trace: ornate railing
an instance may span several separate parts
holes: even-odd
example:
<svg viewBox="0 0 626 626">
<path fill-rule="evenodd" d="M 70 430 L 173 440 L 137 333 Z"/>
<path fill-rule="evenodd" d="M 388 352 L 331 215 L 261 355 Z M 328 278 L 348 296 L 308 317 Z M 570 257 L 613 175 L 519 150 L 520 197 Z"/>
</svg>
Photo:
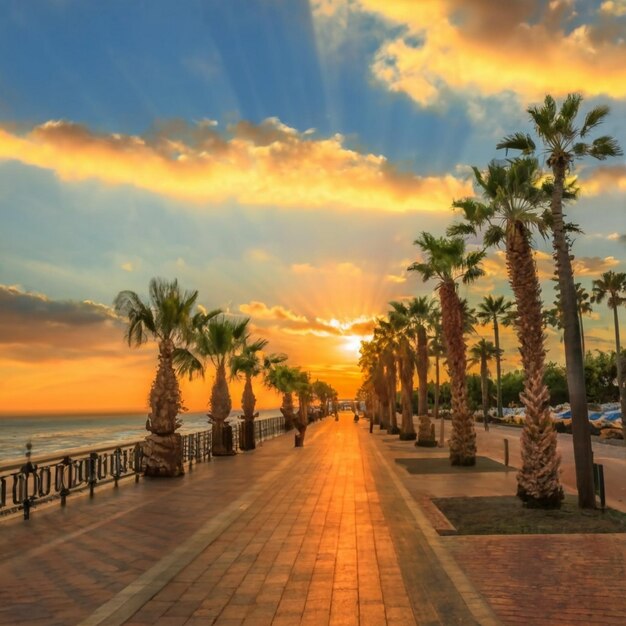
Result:
<svg viewBox="0 0 626 626">
<path fill-rule="evenodd" d="M 143 471 L 143 454 L 142 441 L 134 441 L 123 445 L 106 447 L 80 452 L 72 456 L 51 456 L 32 462 L 28 451 L 26 462 L 0 467 L 0 516 L 23 510 L 24 519 L 29 519 L 32 506 L 59 499 L 61 506 L 65 506 L 67 497 L 73 493 L 88 491 L 91 498 L 97 486 L 112 483 L 116 486 L 120 480 L 134 477 L 137 483 Z M 210 430 L 182 435 L 183 462 L 191 469 L 194 464 L 211 460 L 212 435 Z M 256 443 L 284 433 L 284 417 L 275 417 L 263 420 L 254 420 Z M 239 451 L 243 424 L 234 424 L 232 431 L 234 452 Z"/>
<path fill-rule="evenodd" d="M 285 420 L 283 416 L 279 416 L 261 420 L 255 420 L 254 423 L 255 439 L 256 443 L 262 443 L 262 441 L 272 438 L 284 433 L 285 424 Z"/>
</svg>

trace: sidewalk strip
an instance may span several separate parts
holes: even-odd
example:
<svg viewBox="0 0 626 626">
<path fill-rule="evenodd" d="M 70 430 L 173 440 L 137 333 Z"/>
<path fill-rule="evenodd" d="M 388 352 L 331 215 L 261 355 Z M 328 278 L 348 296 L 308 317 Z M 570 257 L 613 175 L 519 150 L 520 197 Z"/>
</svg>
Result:
<svg viewBox="0 0 626 626">
<path fill-rule="evenodd" d="M 109 626 L 116 626 L 124 623 L 161 590 L 219 536 L 259 497 L 265 492 L 267 486 L 279 477 L 286 467 L 297 459 L 297 455 L 290 455 L 256 481 L 253 486 L 203 526 L 167 556 L 162 559 L 104 604 L 88 617 L 80 622 L 79 626 L 96 626 L 102 624 Z"/>
<path fill-rule="evenodd" d="M 385 470 L 406 504 L 416 523 L 426 539 L 429 546 L 437 558 L 441 566 L 455 587 L 475 619 L 483 626 L 500 626 L 501 623 L 489 606 L 464 573 L 442 543 L 441 539 L 424 514 L 421 509 L 395 472 L 374 443 L 370 442 L 371 448 L 380 464 Z"/>
</svg>

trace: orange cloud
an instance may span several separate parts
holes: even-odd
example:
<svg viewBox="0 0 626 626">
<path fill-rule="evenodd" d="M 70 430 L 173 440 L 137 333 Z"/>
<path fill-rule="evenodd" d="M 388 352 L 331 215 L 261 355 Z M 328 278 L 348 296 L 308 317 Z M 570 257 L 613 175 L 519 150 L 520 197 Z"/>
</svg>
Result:
<svg viewBox="0 0 626 626">
<path fill-rule="evenodd" d="M 270 307 L 259 301 L 251 301 L 250 303 L 240 305 L 239 310 L 244 313 L 254 318 L 258 319 L 287 320 L 297 322 L 306 322 L 307 318 L 303 316 L 300 316 L 285 308 L 277 305 Z"/>
<path fill-rule="evenodd" d="M 559 96 L 575 91 L 591 96 L 602 95 L 617 98 L 626 97 L 626 49 L 622 43 L 626 34 L 626 25 L 609 14 L 618 15 L 624 4 L 605 1 L 602 12 L 596 13 L 592 22 L 572 27 L 571 20 L 577 15 L 574 0 L 495 2 L 488 0 L 428 0 L 418 3 L 411 0 L 360 0 L 361 9 L 378 14 L 392 22 L 406 25 L 406 32 L 387 42 L 378 50 L 372 68 L 374 75 L 392 90 L 405 93 L 422 106 L 431 105 L 442 100 L 447 90 L 490 96 L 511 93 L 519 94 L 525 102 L 541 100 L 546 92 Z"/>
<path fill-rule="evenodd" d="M 396 170 L 382 155 L 364 154 L 347 148 L 340 134 L 327 138 L 313 138 L 308 130 L 302 133 L 286 126 L 274 117 L 257 125 L 243 121 L 230 127 L 222 136 L 213 125 L 202 123 L 190 127 L 182 122 L 170 122 L 143 137 L 114 134 L 97 134 L 80 125 L 64 121 L 50 121 L 23 135 L 0 128 L 0 159 L 13 159 L 31 165 L 52 170 L 62 179 L 68 181 L 95 179 L 114 185 L 133 185 L 142 189 L 194 203 L 221 203 L 234 199 L 243 205 L 307 208 L 329 208 L 401 212 L 447 210 L 452 198 L 472 194 L 471 185 L 451 175 L 437 176 L 421 176 Z"/>
<path fill-rule="evenodd" d="M 622 192 L 626 190 L 626 165 L 598 166 L 581 178 L 581 188 L 584 195 L 590 196 L 594 196 L 605 193 L 616 192 Z"/>
</svg>

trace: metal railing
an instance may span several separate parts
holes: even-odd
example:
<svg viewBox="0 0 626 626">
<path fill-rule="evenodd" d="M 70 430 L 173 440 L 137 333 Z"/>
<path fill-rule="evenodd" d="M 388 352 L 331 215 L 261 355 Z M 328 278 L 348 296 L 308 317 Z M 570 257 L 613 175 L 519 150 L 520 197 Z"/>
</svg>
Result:
<svg viewBox="0 0 626 626">
<path fill-rule="evenodd" d="M 56 455 L 39 459 L 35 462 L 30 461 L 30 448 L 27 453 L 26 462 L 0 467 L 0 517 L 23 510 L 24 519 L 28 519 L 33 506 L 58 499 L 63 507 L 70 494 L 88 490 L 91 498 L 97 486 L 112 483 L 116 486 L 120 480 L 134 477 L 137 483 L 143 471 L 143 440 L 130 442 L 119 446 L 110 446 L 77 453 L 73 455 Z M 194 464 L 211 460 L 212 438 L 211 430 L 182 435 L 182 461 L 191 469 Z M 275 417 L 254 421 L 255 441 L 259 443 L 284 433 L 284 417 Z M 243 439 L 243 423 L 232 425 L 232 444 L 234 453 L 240 450 L 240 443 Z"/>
</svg>

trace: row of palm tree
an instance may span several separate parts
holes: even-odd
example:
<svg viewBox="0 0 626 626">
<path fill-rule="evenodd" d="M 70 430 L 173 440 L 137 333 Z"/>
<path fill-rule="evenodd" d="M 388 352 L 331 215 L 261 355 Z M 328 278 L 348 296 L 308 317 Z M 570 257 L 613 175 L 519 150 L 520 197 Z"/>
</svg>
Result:
<svg viewBox="0 0 626 626">
<path fill-rule="evenodd" d="M 479 321 L 493 324 L 497 364 L 498 414 L 502 414 L 499 324 L 506 320 L 515 325 L 525 376 L 524 390 L 521 396 L 526 415 L 522 438 L 522 467 L 517 477 L 519 497 L 530 506 L 557 507 L 564 496 L 559 481 L 559 459 L 556 449 L 556 439 L 549 413 L 549 392 L 544 382 L 545 356 L 544 315 L 539 280 L 533 252 L 534 236 L 552 237 L 560 297 L 559 320 L 563 327 L 568 383 L 573 422 L 573 435 L 579 505 L 586 508 L 595 507 L 591 451 L 580 326 L 581 301 L 585 301 L 584 294 L 576 290 L 571 261 L 571 234 L 577 227 L 565 222 L 563 203 L 576 198 L 578 188 L 567 177 L 574 161 L 584 155 L 600 159 L 622 154 L 614 138 L 602 136 L 588 143 L 588 134 L 601 123 L 609 112 L 608 107 L 596 107 L 586 115 L 580 127 L 576 122 L 582 97 L 570 94 L 558 109 L 552 96 L 546 96 L 542 106 L 529 108 L 528 112 L 543 146 L 551 176 L 542 171 L 536 156 L 536 144 L 529 134 L 515 133 L 504 138 L 496 147 L 522 151 L 522 157 L 490 163 L 484 172 L 473 167 L 474 180 L 481 197 L 456 200 L 452 206 L 461 212 L 461 219 L 449 227 L 446 238 L 423 232 L 414 243 L 421 249 L 423 260 L 412 264 L 407 270 L 419 272 L 424 281 L 434 280 L 440 303 L 442 329 L 452 394 L 452 434 L 450 440 L 450 458 L 453 465 L 471 465 L 475 463 L 476 449 L 473 421 L 468 408 L 466 383 L 467 349 L 464 334 L 468 323 L 467 306 L 458 294 L 457 285 L 470 283 L 482 275 L 481 262 L 488 247 L 501 245 L 505 250 L 508 279 L 515 298 L 515 310 L 501 298 L 485 301 L 480 308 Z M 623 288 L 609 288 L 609 278 L 622 286 L 621 278 L 607 275 L 595 282 L 593 301 L 599 302 L 606 297 L 615 315 L 617 362 L 621 360 L 617 314 Z M 465 236 L 482 237 L 482 250 L 466 250 Z M 376 381 L 373 374 L 380 365 L 366 359 L 362 364 L 368 380 Z M 478 345 L 474 356 L 486 362 L 488 345 Z M 621 369 L 617 371 L 623 411 L 624 391 Z"/>
<path fill-rule="evenodd" d="M 267 387 L 283 394 L 282 412 L 285 417 L 285 430 L 297 428 L 296 446 L 302 446 L 308 422 L 308 406 L 316 394 L 323 406 L 337 394 L 331 386 L 321 381 L 311 382 L 309 374 L 298 367 L 288 365 L 284 354 L 264 353 L 268 340 L 251 338 L 249 319 L 231 316 L 218 309 L 208 312 L 196 308 L 198 291 L 182 291 L 177 280 L 169 281 L 154 277 L 149 283 L 149 303 L 144 302 L 137 293 L 127 290 L 119 292 L 114 302 L 115 312 L 128 321 L 124 335 L 129 345 L 139 347 L 151 338 L 157 341 L 159 352 L 157 372 L 149 396 L 150 412 L 146 424 L 149 434 L 144 445 L 145 474 L 153 476 L 176 476 L 184 473 L 182 458 L 182 439 L 176 431 L 182 423 L 177 416 L 184 410 L 178 376 L 204 377 L 208 363 L 213 366 L 215 374 L 210 393 L 208 418 L 212 426 L 212 455 L 234 454 L 227 419 L 233 409 L 228 380 L 243 379 L 244 385 L 241 402 L 243 422 L 243 437 L 239 447 L 245 450 L 255 449 L 254 426 L 256 399 L 253 390 L 253 379 L 262 374 Z M 299 409 L 296 415 L 293 402 L 293 393 L 298 395 Z"/>
</svg>

